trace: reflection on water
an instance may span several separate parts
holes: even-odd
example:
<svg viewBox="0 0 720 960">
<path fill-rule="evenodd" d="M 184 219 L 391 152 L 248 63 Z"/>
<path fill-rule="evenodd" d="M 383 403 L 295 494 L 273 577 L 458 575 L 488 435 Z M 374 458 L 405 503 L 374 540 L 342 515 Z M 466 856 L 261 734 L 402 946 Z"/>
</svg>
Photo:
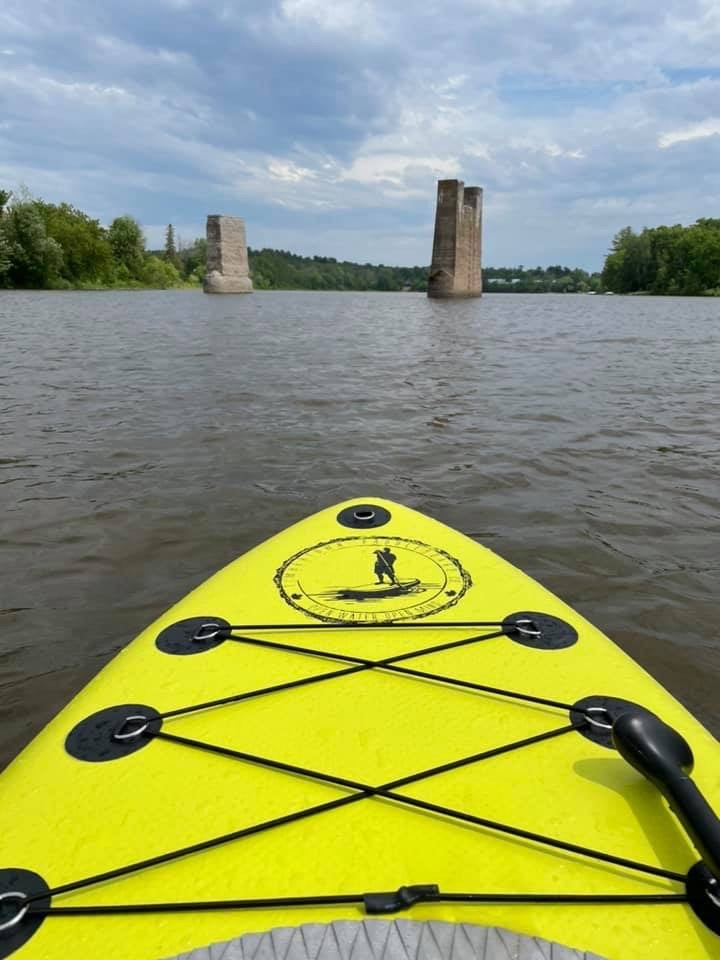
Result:
<svg viewBox="0 0 720 960">
<path fill-rule="evenodd" d="M 124 643 L 192 586 L 239 553 L 307 513 L 346 497 L 381 495 L 412 505 L 480 539 L 553 589 L 622 645 L 718 733 L 720 708 L 714 695 L 720 671 L 715 627 L 720 519 L 720 395 L 717 384 L 720 300 L 491 295 L 481 301 L 441 302 L 410 294 L 259 293 L 249 297 L 214 298 L 182 292 L 0 293 L 0 538 L 3 560 L 0 618 L 1 762 L 6 761 Z"/>
</svg>

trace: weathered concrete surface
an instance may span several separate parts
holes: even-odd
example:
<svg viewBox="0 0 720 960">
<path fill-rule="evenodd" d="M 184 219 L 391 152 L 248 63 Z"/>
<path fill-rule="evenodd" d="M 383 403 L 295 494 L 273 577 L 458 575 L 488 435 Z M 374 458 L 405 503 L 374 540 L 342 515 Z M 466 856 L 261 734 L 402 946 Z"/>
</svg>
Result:
<svg viewBox="0 0 720 960">
<path fill-rule="evenodd" d="M 207 272 L 204 278 L 203 290 L 207 293 L 217 294 L 234 293 L 251 293 L 253 289 L 249 273 L 245 228 L 244 219 L 219 215 L 208 215 L 206 228 L 207 244 Z"/>
<path fill-rule="evenodd" d="M 482 296 L 481 255 L 482 189 L 478 187 L 465 187 L 461 180 L 439 180 L 438 189 L 432 262 L 428 285 L 428 296 L 436 298 L 473 297 Z"/>
</svg>

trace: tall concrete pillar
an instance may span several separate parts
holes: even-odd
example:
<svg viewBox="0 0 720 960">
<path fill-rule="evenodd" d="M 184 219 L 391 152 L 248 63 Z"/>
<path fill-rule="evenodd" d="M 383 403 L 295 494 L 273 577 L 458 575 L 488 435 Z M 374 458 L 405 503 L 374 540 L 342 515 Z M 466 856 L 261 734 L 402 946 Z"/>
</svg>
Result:
<svg viewBox="0 0 720 960">
<path fill-rule="evenodd" d="M 251 293 L 253 289 L 249 273 L 245 228 L 244 221 L 240 218 L 217 215 L 208 215 L 206 228 L 207 246 L 207 270 L 204 280 L 203 288 L 205 293 Z"/>
<path fill-rule="evenodd" d="M 475 297 L 482 296 L 481 253 L 482 189 L 478 187 L 465 187 L 461 180 L 439 180 L 438 188 L 432 262 L 428 285 L 428 296 L 436 298 Z"/>
</svg>

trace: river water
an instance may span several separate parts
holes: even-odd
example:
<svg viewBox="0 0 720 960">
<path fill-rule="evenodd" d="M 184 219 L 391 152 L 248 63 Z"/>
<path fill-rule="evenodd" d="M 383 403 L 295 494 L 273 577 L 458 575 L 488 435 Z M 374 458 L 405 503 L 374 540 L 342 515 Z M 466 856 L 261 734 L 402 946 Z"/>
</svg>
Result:
<svg viewBox="0 0 720 960">
<path fill-rule="evenodd" d="M 8 761 L 110 657 L 161 611 L 233 557 L 302 516 L 347 497 L 379 495 L 402 501 L 478 538 L 562 596 L 636 658 L 719 735 L 718 573 L 720 569 L 720 300 L 495 294 L 471 301 L 437 302 L 416 294 L 262 293 L 244 297 L 209 297 L 186 291 L 89 293 L 0 292 L 0 765 Z"/>
</svg>

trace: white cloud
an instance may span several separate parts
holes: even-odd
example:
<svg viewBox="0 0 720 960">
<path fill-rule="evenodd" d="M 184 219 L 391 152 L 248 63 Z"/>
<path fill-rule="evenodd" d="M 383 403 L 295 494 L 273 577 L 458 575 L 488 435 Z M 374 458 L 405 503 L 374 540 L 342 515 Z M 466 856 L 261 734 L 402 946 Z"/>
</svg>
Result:
<svg viewBox="0 0 720 960">
<path fill-rule="evenodd" d="M 281 5 L 282 14 L 287 21 L 293 24 L 329 32 L 354 35 L 356 39 L 382 39 L 378 8 L 372 0 L 303 0 L 282 0 Z"/>
<path fill-rule="evenodd" d="M 416 180 L 420 177 L 426 179 L 454 177 L 460 173 L 460 165 L 457 157 L 419 156 L 413 153 L 392 153 L 372 152 L 372 146 L 368 144 L 367 152 L 361 152 L 354 160 L 350 167 L 341 173 L 339 180 L 355 181 L 362 184 L 373 185 L 383 183 L 397 187 L 405 187 L 409 181 Z"/>
<path fill-rule="evenodd" d="M 6 108 L 0 135 L 1 175 L 10 185 L 22 180 L 50 199 L 69 199 L 100 217 L 126 210 L 155 225 L 165 220 L 202 224 L 205 206 L 251 214 L 257 229 L 288 236 L 307 213 L 301 236 L 326 244 L 332 211 L 343 210 L 341 235 L 355 252 L 366 246 L 367 258 L 427 260 L 436 178 L 455 176 L 486 188 L 486 251 L 490 260 L 599 263 L 613 233 L 628 222 L 640 226 L 670 218 L 687 222 L 710 211 L 720 192 L 717 50 L 720 45 L 720 5 L 714 0 L 669 0 L 662 10 L 645 1 L 609 0 L 601 9 L 589 0 L 449 0 L 411 7 L 408 0 L 281 0 L 265 5 L 197 0 L 164 0 L 165 10 L 153 16 L 138 0 L 125 0 L 125 16 L 85 0 L 4 0 L 0 16 L 3 44 L 0 77 Z M 172 5 L 172 30 L 165 22 Z"/>
<path fill-rule="evenodd" d="M 277 180 L 293 183 L 298 183 L 304 180 L 315 178 L 316 174 L 308 168 L 299 166 L 292 162 L 285 162 L 274 160 L 268 164 L 268 171 L 271 177 Z"/>
<path fill-rule="evenodd" d="M 658 140 L 658 145 L 662 148 L 667 148 L 677 143 L 708 137 L 720 134 L 720 118 L 709 118 L 705 120 L 683 128 L 661 134 Z"/>
</svg>

